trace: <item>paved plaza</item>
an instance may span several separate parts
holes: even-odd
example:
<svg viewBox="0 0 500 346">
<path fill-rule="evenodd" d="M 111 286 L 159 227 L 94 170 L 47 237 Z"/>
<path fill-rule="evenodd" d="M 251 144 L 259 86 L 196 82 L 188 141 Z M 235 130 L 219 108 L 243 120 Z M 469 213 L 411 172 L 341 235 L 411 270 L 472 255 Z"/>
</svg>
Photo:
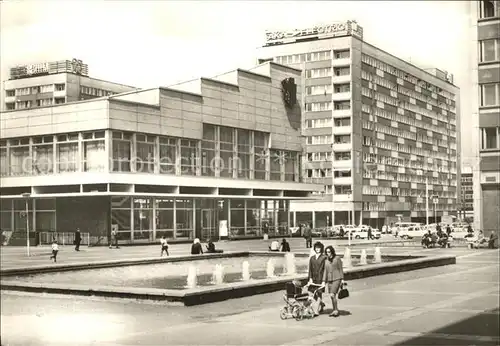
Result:
<svg viewBox="0 0 500 346">
<path fill-rule="evenodd" d="M 292 319 L 281 321 L 278 312 L 283 305 L 282 292 L 278 292 L 190 307 L 153 302 L 57 295 L 2 292 L 1 305 L 2 345 L 496 345 L 500 344 L 499 327 L 499 250 L 469 250 L 463 247 L 447 249 L 423 249 L 416 247 L 382 247 L 382 254 L 452 254 L 457 256 L 457 264 L 349 281 L 351 297 L 340 301 L 341 316 L 337 319 L 322 315 L 317 318 L 298 322 Z M 81 263 L 90 261 L 159 256 L 159 246 L 136 246 L 110 250 L 106 248 L 83 248 L 78 254 L 70 247 L 63 247 L 60 253 L 61 263 Z M 2 269 L 48 263 L 49 248 L 34 248 L 32 257 L 26 258 L 23 248 L 2 248 Z M 264 250 L 268 243 L 260 240 L 217 243 L 224 250 Z M 188 254 L 190 244 L 177 244 L 170 247 L 172 256 Z M 302 239 L 292 239 L 292 250 L 305 251 Z M 326 240 L 326 244 L 333 243 L 341 254 L 346 241 Z M 371 254 L 374 249 L 367 247 L 353 247 L 354 255 L 364 248 Z M 327 314 L 331 307 L 327 304 Z"/>
</svg>

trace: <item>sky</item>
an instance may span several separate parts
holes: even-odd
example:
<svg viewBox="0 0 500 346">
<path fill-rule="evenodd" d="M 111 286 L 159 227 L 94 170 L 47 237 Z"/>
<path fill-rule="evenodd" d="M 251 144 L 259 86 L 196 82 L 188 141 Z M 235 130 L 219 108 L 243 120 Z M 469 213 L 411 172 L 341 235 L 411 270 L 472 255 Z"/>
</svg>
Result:
<svg viewBox="0 0 500 346">
<path fill-rule="evenodd" d="M 456 84 L 462 88 L 461 105 L 467 105 L 468 71 L 468 45 L 463 42 L 468 33 L 467 1 L 235 1 L 104 1 L 100 0 L 74 1 L 18 1 L 0 2 L 0 77 L 2 81 L 8 78 L 8 69 L 14 65 L 77 58 L 89 64 L 89 76 L 140 87 L 164 86 L 204 76 L 208 77 L 238 68 L 248 68 L 256 64 L 256 48 L 264 44 L 266 30 L 304 28 L 316 25 L 355 19 L 364 28 L 364 40 L 388 52 L 424 68 L 436 67 L 454 74 Z M 470 142 L 463 138 L 463 157 L 472 155 Z M 462 115 L 462 126 L 468 125 L 468 113 Z"/>
</svg>

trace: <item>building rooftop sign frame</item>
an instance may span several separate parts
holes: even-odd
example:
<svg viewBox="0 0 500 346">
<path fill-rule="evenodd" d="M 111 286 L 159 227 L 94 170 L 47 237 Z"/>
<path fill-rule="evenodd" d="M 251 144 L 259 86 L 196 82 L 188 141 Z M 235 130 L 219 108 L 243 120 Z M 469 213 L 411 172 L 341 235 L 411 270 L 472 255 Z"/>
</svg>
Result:
<svg viewBox="0 0 500 346">
<path fill-rule="evenodd" d="M 83 63 L 82 60 L 76 59 L 66 60 L 48 62 L 31 64 L 23 65 L 14 67 L 10 69 L 10 80 L 19 79 L 52 74 L 65 72 L 68 73 L 72 73 L 85 76 L 88 76 L 88 65 Z"/>
<path fill-rule="evenodd" d="M 363 28 L 357 24 L 356 21 L 348 21 L 346 22 L 341 22 L 324 25 L 316 26 L 304 29 L 296 29 L 288 31 L 266 31 L 266 46 L 291 43 L 301 39 L 314 38 L 320 39 L 341 36 L 347 36 L 351 35 L 363 39 Z"/>
</svg>

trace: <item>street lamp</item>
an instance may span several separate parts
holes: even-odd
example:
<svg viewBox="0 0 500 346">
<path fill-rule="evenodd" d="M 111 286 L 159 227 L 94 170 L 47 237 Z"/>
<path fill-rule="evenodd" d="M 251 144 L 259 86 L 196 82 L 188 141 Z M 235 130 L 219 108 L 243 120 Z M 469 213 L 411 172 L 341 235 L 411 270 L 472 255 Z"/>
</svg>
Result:
<svg viewBox="0 0 500 346">
<path fill-rule="evenodd" d="M 27 250 L 27 255 L 29 258 L 30 254 L 30 249 L 29 230 L 29 206 L 28 201 L 29 203 L 29 198 L 31 197 L 31 193 L 23 193 L 22 196 L 25 200 L 26 212 L 26 228 L 27 244 L 26 242 Z"/>
</svg>

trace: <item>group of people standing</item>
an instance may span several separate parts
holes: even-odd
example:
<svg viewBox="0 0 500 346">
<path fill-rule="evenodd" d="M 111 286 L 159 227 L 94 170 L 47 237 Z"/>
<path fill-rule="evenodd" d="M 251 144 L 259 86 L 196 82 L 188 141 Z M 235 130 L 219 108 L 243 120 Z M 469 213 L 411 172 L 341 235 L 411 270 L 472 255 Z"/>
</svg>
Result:
<svg viewBox="0 0 500 346">
<path fill-rule="evenodd" d="M 309 292 L 316 292 L 312 306 L 315 316 L 317 316 L 322 312 L 325 305 L 323 301 L 323 288 L 326 288 L 326 296 L 331 298 L 332 310 L 330 317 L 338 317 L 339 313 L 338 308 L 337 295 L 341 287 L 344 276 L 343 270 L 343 266 L 341 258 L 337 256 L 333 246 L 328 246 L 325 248 L 321 242 L 316 242 L 314 245 L 314 255 L 310 257 L 309 263 L 308 280 Z"/>
</svg>

